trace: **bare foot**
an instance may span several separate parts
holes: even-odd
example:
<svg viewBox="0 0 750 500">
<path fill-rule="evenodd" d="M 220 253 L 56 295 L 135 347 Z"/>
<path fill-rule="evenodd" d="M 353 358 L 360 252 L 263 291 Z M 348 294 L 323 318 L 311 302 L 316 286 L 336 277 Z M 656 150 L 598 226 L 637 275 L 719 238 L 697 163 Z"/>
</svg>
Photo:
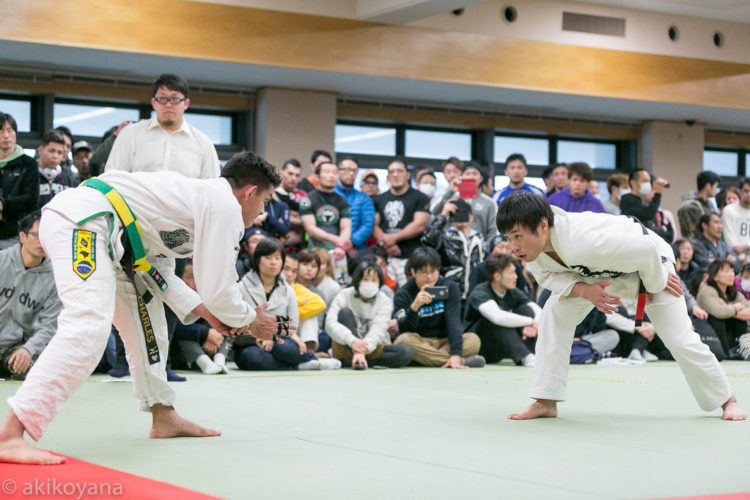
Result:
<svg viewBox="0 0 750 500">
<path fill-rule="evenodd" d="M 37 448 L 27 442 L 21 437 L 9 438 L 11 439 L 0 440 L 0 462 L 37 465 L 55 465 L 65 463 L 65 457 L 58 456 L 53 454 L 48 451 Z"/>
<path fill-rule="evenodd" d="M 728 401 L 722 406 L 723 412 L 722 419 L 730 421 L 737 421 L 746 420 L 747 416 L 745 412 L 738 404 L 734 395 L 732 395 Z"/>
<path fill-rule="evenodd" d="M 209 437 L 220 436 L 222 432 L 215 430 L 206 428 L 185 419 L 178 415 L 174 408 L 161 405 L 154 405 L 152 408 L 152 427 L 148 437 L 156 439 L 163 438 L 186 437 Z"/>
<path fill-rule="evenodd" d="M 557 418 L 557 408 L 556 401 L 550 400 L 537 400 L 522 412 L 513 413 L 509 415 L 509 419 L 516 420 L 523 420 L 539 418 Z"/>
</svg>

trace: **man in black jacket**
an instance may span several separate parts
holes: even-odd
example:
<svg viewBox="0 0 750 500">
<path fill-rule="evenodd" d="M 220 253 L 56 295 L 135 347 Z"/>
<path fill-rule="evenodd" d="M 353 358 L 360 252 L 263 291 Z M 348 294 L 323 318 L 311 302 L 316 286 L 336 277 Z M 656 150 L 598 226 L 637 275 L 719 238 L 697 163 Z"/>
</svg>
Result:
<svg viewBox="0 0 750 500">
<path fill-rule="evenodd" d="M 479 337 L 473 333 L 463 333 L 461 318 L 461 293 L 456 283 L 440 277 L 439 272 L 441 265 L 439 254 L 433 248 L 419 247 L 412 252 L 405 266 L 405 273 L 411 277 L 406 284 L 397 291 L 394 300 L 394 315 L 401 333 L 395 340 L 395 344 L 406 344 L 414 348 L 414 362 L 424 366 L 449 368 L 482 367 L 486 364 L 484 358 L 478 355 L 480 344 Z M 437 293 L 430 293 L 430 287 L 442 287 L 447 289 L 447 297 L 442 297 Z"/>
<path fill-rule="evenodd" d="M 25 154 L 23 148 L 16 142 L 17 130 L 17 122 L 11 115 L 0 112 L 0 250 L 7 248 L 18 243 L 18 221 L 22 218 L 36 209 L 39 197 L 39 187 L 36 161 L 31 157 Z"/>
</svg>

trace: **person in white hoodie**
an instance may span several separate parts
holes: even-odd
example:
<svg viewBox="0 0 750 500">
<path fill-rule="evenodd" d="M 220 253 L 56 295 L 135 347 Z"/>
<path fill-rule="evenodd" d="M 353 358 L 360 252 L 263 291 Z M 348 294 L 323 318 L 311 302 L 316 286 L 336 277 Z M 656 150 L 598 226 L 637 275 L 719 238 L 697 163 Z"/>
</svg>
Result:
<svg viewBox="0 0 750 500">
<path fill-rule="evenodd" d="M 636 319 L 642 318 L 645 311 L 666 346 L 680 366 L 698 404 L 705 412 L 722 407 L 724 420 L 745 420 L 747 415 L 737 403 L 727 377 L 716 358 L 693 330 L 683 295 L 681 283 L 674 270 L 674 253 L 664 240 L 631 218 L 606 214 L 584 213 L 569 213 L 557 207 L 551 207 L 546 199 L 526 193 L 513 193 L 502 202 L 498 210 L 497 222 L 498 230 L 507 235 L 515 254 L 528 263 L 528 269 L 540 284 L 552 292 L 541 313 L 536 350 L 536 366 L 531 397 L 536 400 L 526 409 L 509 417 L 518 420 L 557 416 L 557 402 L 565 400 L 567 377 L 572 341 L 577 326 L 594 306 L 605 314 L 616 311 L 622 296 L 640 296 Z"/>
<path fill-rule="evenodd" d="M 357 265 L 352 274 L 352 285 L 338 292 L 329 308 L 326 318 L 326 330 L 333 340 L 333 357 L 340 360 L 344 366 L 360 369 L 366 369 L 370 366 L 379 366 L 393 368 L 406 366 L 413 360 L 414 348 L 406 344 L 392 345 L 387 328 L 393 309 L 393 301 L 380 290 L 384 283 L 384 276 L 379 266 L 371 260 L 366 260 Z"/>
<path fill-rule="evenodd" d="M 39 241 L 39 228 L 40 212 L 33 212 L 19 220 L 19 237 L 20 243 L 7 249 L 0 251 L 0 376 L 22 380 L 55 333 L 57 325 L 57 317 L 62 307 L 58 297 L 50 264 Z"/>
<path fill-rule="evenodd" d="M 248 332 L 256 338 L 271 339 L 278 331 L 278 320 L 264 313 L 265 306 L 254 308 L 242 300 L 234 265 L 243 231 L 262 210 L 263 204 L 280 181 L 274 167 L 250 151 L 236 154 L 223 168 L 221 179 L 191 179 L 172 172 L 131 173 L 110 171 L 75 188 L 63 191 L 44 207 L 39 230 L 42 244 L 53 268 L 58 293 L 63 304 L 56 334 L 27 375 L 23 384 L 9 401 L 10 411 L 0 430 L 0 462 L 40 464 L 60 464 L 66 459 L 35 447 L 24 440 L 24 432 L 38 441 L 67 399 L 80 386 L 98 364 L 108 340 L 113 318 L 127 349 L 135 393 L 141 410 L 152 413 L 151 438 L 216 436 L 220 433 L 182 418 L 174 409 L 175 393 L 166 381 L 167 327 L 163 309 L 146 302 L 149 296 L 159 295 L 185 324 L 202 317 L 225 336 Z M 192 290 L 168 267 L 155 271 L 152 259 L 160 254 L 173 258 L 193 257 L 197 291 Z"/>
</svg>

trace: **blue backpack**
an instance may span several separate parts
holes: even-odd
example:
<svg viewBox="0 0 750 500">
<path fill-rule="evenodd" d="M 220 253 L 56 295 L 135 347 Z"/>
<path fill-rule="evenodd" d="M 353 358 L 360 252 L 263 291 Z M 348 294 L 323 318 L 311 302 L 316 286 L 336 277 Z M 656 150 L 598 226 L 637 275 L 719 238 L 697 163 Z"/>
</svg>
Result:
<svg viewBox="0 0 750 500">
<path fill-rule="evenodd" d="M 587 364 L 596 363 L 598 356 L 591 343 L 585 340 L 576 338 L 573 342 L 570 357 L 570 364 Z"/>
</svg>

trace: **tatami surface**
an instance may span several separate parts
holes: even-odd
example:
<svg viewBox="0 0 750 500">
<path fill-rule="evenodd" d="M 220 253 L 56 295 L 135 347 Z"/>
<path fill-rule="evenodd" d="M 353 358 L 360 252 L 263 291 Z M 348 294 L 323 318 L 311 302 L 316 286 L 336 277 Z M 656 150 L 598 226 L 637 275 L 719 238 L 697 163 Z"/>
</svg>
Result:
<svg viewBox="0 0 750 500">
<path fill-rule="evenodd" d="M 575 366 L 570 370 L 569 401 L 561 405 L 560 419 L 519 422 L 507 420 L 505 415 L 526 405 L 531 370 L 504 364 L 463 371 L 416 368 L 393 370 L 253 373 L 234 371 L 228 375 L 208 376 L 190 372 L 188 382 L 172 384 L 178 395 L 177 410 L 187 417 L 224 431 L 220 438 L 147 440 L 150 416 L 136 411 L 130 382 L 112 382 L 111 377 L 95 375 L 72 397 L 40 444 L 59 453 L 221 497 L 241 499 L 462 499 L 466 498 L 555 499 L 657 498 L 750 491 L 750 422 L 721 422 L 718 411 L 706 414 L 697 407 L 675 363 L 662 362 L 639 366 Z M 723 362 L 740 401 L 750 408 L 750 362 Z M 7 410 L 5 399 L 19 387 L 17 382 L 1 382 L 2 412 Z"/>
</svg>

